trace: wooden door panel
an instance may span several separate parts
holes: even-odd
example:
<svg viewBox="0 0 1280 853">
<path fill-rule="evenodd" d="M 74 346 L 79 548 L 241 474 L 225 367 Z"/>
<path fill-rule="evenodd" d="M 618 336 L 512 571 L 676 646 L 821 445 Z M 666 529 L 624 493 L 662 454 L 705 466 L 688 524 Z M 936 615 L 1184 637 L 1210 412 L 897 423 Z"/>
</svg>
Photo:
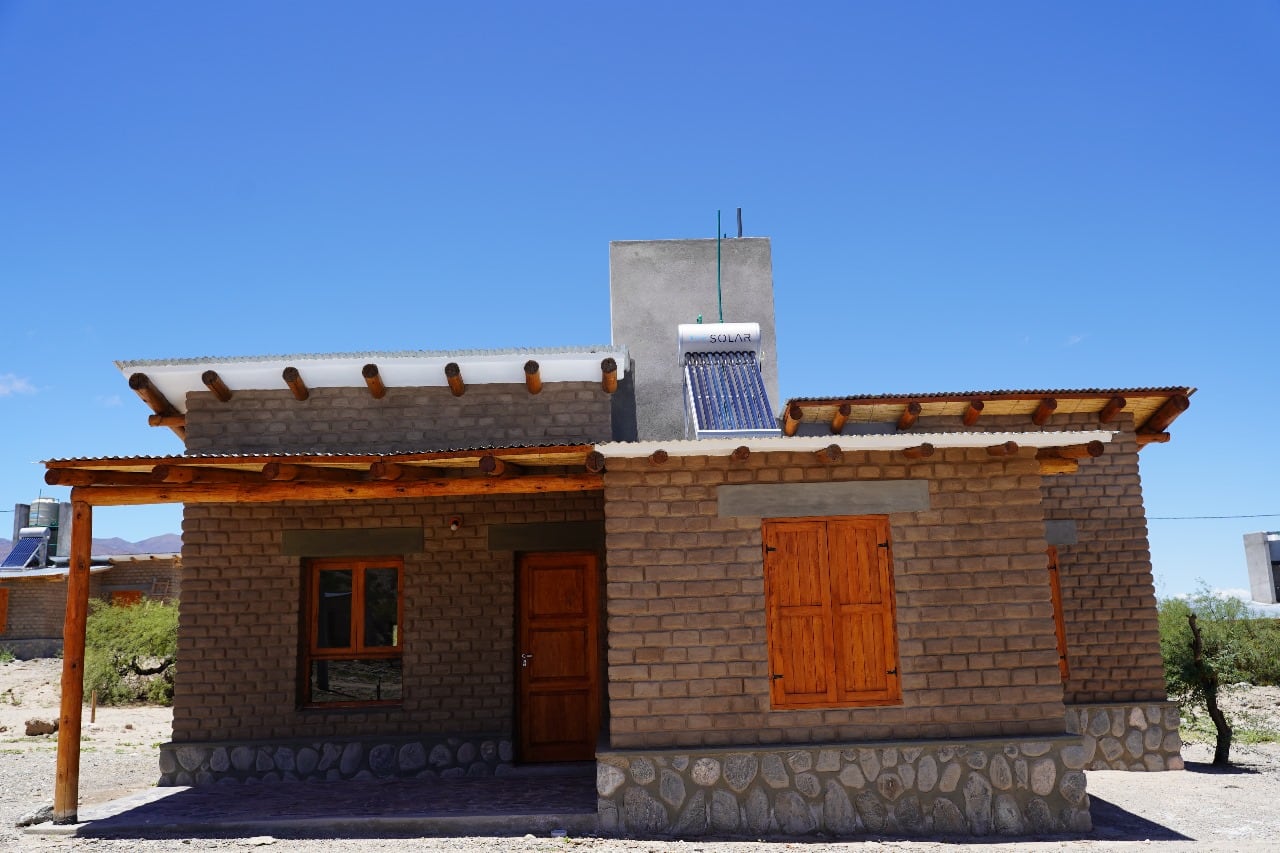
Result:
<svg viewBox="0 0 1280 853">
<path fill-rule="evenodd" d="M 521 761 L 530 762 L 585 760 L 594 759 L 600 715 L 598 637 L 597 562 L 594 555 L 538 553 L 521 556 L 519 563 L 520 605 L 518 617 L 517 679 L 518 735 Z"/>
</svg>

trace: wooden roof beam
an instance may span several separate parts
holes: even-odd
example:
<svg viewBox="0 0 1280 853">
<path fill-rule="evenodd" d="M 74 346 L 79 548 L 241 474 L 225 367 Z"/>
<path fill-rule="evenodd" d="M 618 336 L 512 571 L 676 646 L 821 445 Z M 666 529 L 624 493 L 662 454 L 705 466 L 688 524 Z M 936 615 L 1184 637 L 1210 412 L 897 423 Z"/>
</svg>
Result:
<svg viewBox="0 0 1280 853">
<path fill-rule="evenodd" d="M 287 366 L 282 372 L 282 377 L 297 401 L 306 401 L 309 396 L 309 391 L 301 377 L 298 369 L 293 366 Z"/>
<path fill-rule="evenodd" d="M 845 402 L 840 404 L 832 418 L 830 430 L 833 435 L 841 434 L 846 424 L 851 412 L 851 406 L 849 402 Z"/>
<path fill-rule="evenodd" d="M 617 366 L 616 360 L 610 356 L 601 361 L 602 381 L 602 387 L 605 393 L 611 394 L 615 393 L 618 387 Z"/>
<path fill-rule="evenodd" d="M 650 464 L 655 466 L 664 464 L 669 460 L 669 455 L 666 450 L 659 448 L 654 451 L 647 457 Z"/>
<path fill-rule="evenodd" d="M 440 469 L 425 466 L 409 465 L 401 463 L 382 461 L 371 464 L 368 478 L 379 481 L 408 482 L 425 480 L 439 477 L 441 473 Z M 327 470 L 342 470 L 340 469 L 323 469 Z"/>
<path fill-rule="evenodd" d="M 360 482 L 365 479 L 365 471 L 358 469 L 330 467 L 273 462 L 264 465 L 261 476 L 264 480 L 272 482 L 318 482 L 347 483 Z"/>
<path fill-rule="evenodd" d="M 844 458 L 843 451 L 838 444 L 832 444 L 815 452 L 815 457 L 823 464 L 833 464 L 842 462 Z"/>
<path fill-rule="evenodd" d="M 1138 433 L 1160 433 L 1165 432 L 1175 419 L 1190 406 L 1188 396 L 1181 394 L 1176 394 L 1169 397 L 1159 409 L 1138 428 Z"/>
<path fill-rule="evenodd" d="M 167 415 L 153 414 L 147 417 L 149 426 L 156 427 L 185 428 L 186 424 L 186 416 L 182 414 L 173 414 Z"/>
<path fill-rule="evenodd" d="M 962 416 L 962 422 L 964 426 L 972 426 L 976 424 L 984 408 L 984 404 L 981 400 L 973 399 L 968 402 L 968 405 Z"/>
<path fill-rule="evenodd" d="M 540 366 L 537 361 L 531 359 L 526 362 L 524 366 L 525 380 L 526 387 L 530 394 L 538 394 L 542 389 L 542 380 L 540 374 Z"/>
<path fill-rule="evenodd" d="M 920 416 L 922 411 L 922 407 L 920 403 L 912 401 L 906 404 L 904 410 L 897 423 L 897 429 L 901 431 L 909 430 L 913 427 Z"/>
<path fill-rule="evenodd" d="M 1159 433 L 1138 433 L 1136 437 L 1139 448 L 1140 449 L 1148 444 L 1155 443 L 1165 443 L 1169 442 L 1172 434 L 1165 432 Z"/>
<path fill-rule="evenodd" d="M 45 474 L 45 482 L 52 486 L 81 487 L 91 486 L 148 485 L 155 484 L 149 472 L 104 470 L 90 471 L 67 469 L 48 469 Z"/>
<path fill-rule="evenodd" d="M 447 382 L 451 392 L 455 397 L 461 397 L 465 392 L 465 385 L 461 373 L 460 366 L 455 362 L 450 362 L 445 365 L 444 370 Z"/>
<path fill-rule="evenodd" d="M 1105 452 L 1105 445 L 1100 441 L 1095 440 L 1084 444 L 1079 444 L 1056 447 L 1042 448 L 1037 451 L 1037 459 L 1043 460 L 1048 459 L 1072 459 L 1097 458 Z"/>
<path fill-rule="evenodd" d="M 152 483 L 157 484 L 254 484 L 263 482 L 259 471 L 190 466 L 170 465 L 156 465 L 150 475 Z"/>
<path fill-rule="evenodd" d="M 1032 416 L 1032 421 L 1035 426 L 1043 426 L 1050 418 L 1058 406 L 1058 402 L 1055 398 L 1047 397 L 1040 401 Z"/>
<path fill-rule="evenodd" d="M 387 390 L 381 378 L 378 366 L 374 362 L 363 366 L 362 371 L 362 375 L 371 394 L 374 399 L 381 399 L 385 397 Z"/>
<path fill-rule="evenodd" d="M 1114 396 L 1108 400 L 1099 413 L 1099 422 L 1103 424 L 1109 423 L 1117 418 L 1121 411 L 1123 411 L 1127 405 L 1127 399 L 1121 396 Z"/>
<path fill-rule="evenodd" d="M 803 410 L 799 403 L 793 402 L 787 407 L 784 417 L 783 431 L 784 435 L 790 437 L 795 435 L 804 416 Z"/>
<path fill-rule="evenodd" d="M 220 402 L 227 402 L 231 399 L 232 395 L 231 391 L 215 370 L 207 370 L 202 373 L 201 380 L 204 385 L 209 389 Z"/>
<path fill-rule="evenodd" d="M 1007 441 L 1003 443 L 986 447 L 987 454 L 993 457 L 999 457 L 1015 455 L 1019 452 L 1019 445 L 1013 441 Z"/>
<path fill-rule="evenodd" d="M 905 458 L 915 460 L 931 457 L 935 451 L 935 446 L 927 442 L 915 447 L 905 448 L 900 452 Z"/>
<path fill-rule="evenodd" d="M 1047 476 L 1078 473 L 1078 460 L 1074 459 L 1054 458 L 1046 458 L 1044 459 L 1038 459 L 1041 476 Z"/>
<path fill-rule="evenodd" d="M 504 460 L 493 455 L 484 455 L 478 461 L 478 469 L 487 476 L 495 477 L 508 476 L 520 476 L 525 473 L 524 467 L 515 463 Z"/>
<path fill-rule="evenodd" d="M 130 375 L 128 382 L 129 386 L 155 414 L 164 417 L 176 416 L 180 414 L 176 409 L 152 383 L 146 374 L 140 372 Z M 185 421 L 180 425 L 172 423 L 162 424 L 173 430 L 184 442 L 186 438 Z"/>
<path fill-rule="evenodd" d="M 606 463 L 606 459 L 603 454 L 595 450 L 593 450 L 588 453 L 583 465 L 589 474 L 600 474 L 605 471 Z"/>
<path fill-rule="evenodd" d="M 748 460 L 751 454 L 750 448 L 746 445 L 742 445 L 735 448 L 730 455 L 731 460 L 735 462 L 744 462 Z"/>
</svg>

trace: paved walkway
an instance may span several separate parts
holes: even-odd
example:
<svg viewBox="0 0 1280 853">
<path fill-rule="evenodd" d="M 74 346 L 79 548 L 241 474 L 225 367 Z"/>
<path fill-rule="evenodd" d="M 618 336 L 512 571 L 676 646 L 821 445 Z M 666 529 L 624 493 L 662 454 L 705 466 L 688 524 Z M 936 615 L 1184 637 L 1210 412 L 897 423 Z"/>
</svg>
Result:
<svg viewBox="0 0 1280 853">
<path fill-rule="evenodd" d="M 573 766 L 553 772 L 443 780 L 370 780 L 355 782 L 287 782 L 263 784 L 154 788 L 112 802 L 80 807 L 80 824 L 63 826 L 43 824 L 28 828 L 30 833 L 113 837 L 155 834 L 200 835 L 230 833 L 309 832 L 357 837 L 371 833 L 428 835 L 549 833 L 561 828 L 576 836 L 596 830 L 597 820 L 594 762 L 587 768 Z"/>
</svg>

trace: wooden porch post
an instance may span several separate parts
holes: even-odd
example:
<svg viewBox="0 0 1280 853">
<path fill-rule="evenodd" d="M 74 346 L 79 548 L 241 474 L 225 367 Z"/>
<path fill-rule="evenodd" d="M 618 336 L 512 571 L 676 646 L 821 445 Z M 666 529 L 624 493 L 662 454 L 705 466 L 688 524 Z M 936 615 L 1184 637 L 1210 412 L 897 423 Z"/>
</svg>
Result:
<svg viewBox="0 0 1280 853">
<path fill-rule="evenodd" d="M 54 824 L 76 823 L 78 816 L 78 795 L 87 615 L 89 594 L 92 532 L 92 508 L 89 503 L 77 499 L 72 491 L 72 527 L 64 630 L 63 663 L 53 819 Z"/>
</svg>

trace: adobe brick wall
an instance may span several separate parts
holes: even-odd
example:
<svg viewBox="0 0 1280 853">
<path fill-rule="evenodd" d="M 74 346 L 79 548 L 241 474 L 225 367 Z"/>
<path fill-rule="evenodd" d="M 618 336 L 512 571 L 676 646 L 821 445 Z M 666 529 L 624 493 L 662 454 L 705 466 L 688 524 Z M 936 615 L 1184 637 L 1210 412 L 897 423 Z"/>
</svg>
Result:
<svg viewBox="0 0 1280 853">
<path fill-rule="evenodd" d="M 0 647 L 7 647 L 21 658 L 52 656 L 60 653 L 63 641 L 63 627 L 66 605 L 66 576 L 56 577 L 0 580 L 0 588 L 9 589 L 7 621 L 5 629 L 0 632 Z M 102 595 L 102 575 L 94 574 L 90 580 L 90 596 Z"/>
<path fill-rule="evenodd" d="M 184 515 L 183 589 L 173 730 L 174 742 L 421 735 L 434 731 L 452 733 L 509 733 L 513 727 L 514 561 L 512 553 L 488 551 L 488 524 L 601 520 L 601 494 L 597 493 L 389 501 L 187 506 Z M 396 708 L 362 711 L 299 710 L 297 690 L 301 596 L 301 558 L 281 556 L 281 531 L 421 526 L 426 544 L 423 553 L 405 555 L 403 586 L 403 704 Z M 447 518 L 461 514 L 464 526 L 457 532 L 448 531 Z"/>
<path fill-rule="evenodd" d="M 1139 468 L 1138 447 L 1131 413 L 1125 412 L 1109 425 L 1100 425 L 1095 414 L 1055 415 L 1043 428 L 1031 424 L 1029 418 L 1013 416 L 983 417 L 973 429 L 1029 432 L 1104 429 L 1118 430 L 1100 458 L 1080 460 L 1078 473 L 1046 476 L 1042 482 L 1045 519 L 1076 521 L 1078 544 L 1059 547 L 1059 568 L 1070 675 L 1064 692 L 1067 703 L 1116 703 L 1162 701 L 1166 696 L 1159 645 L 1155 594 Z M 921 418 L 918 431 L 951 432 L 966 430 L 956 418 Z"/>
<path fill-rule="evenodd" d="M 119 590 L 140 590 L 148 600 L 175 601 L 181 597 L 181 559 L 176 557 L 128 559 L 113 563 L 112 568 L 99 578 L 103 594 L 109 596 L 111 592 Z"/>
<path fill-rule="evenodd" d="M 307 401 L 297 401 L 289 391 L 236 391 L 230 401 L 221 404 L 210 392 L 188 394 L 186 450 L 193 453 L 375 452 L 465 448 L 493 444 L 552 444 L 603 441 L 611 438 L 611 398 L 597 382 L 545 383 L 540 393 L 532 396 L 523 385 L 479 385 L 468 387 L 463 397 L 454 397 L 447 387 L 389 388 L 383 400 L 374 399 L 365 388 L 313 388 Z"/>
<path fill-rule="evenodd" d="M 757 453 L 741 464 L 726 458 L 674 457 L 660 467 L 645 460 L 609 459 L 606 475 L 607 588 L 610 744 L 614 749 L 1063 733 L 1064 715 L 1046 563 L 1038 465 L 1030 448 L 1001 461 L 980 450 L 941 450 L 928 460 L 911 462 L 889 453 L 848 452 L 840 465 L 824 465 L 807 453 Z M 886 707 L 776 711 L 770 709 L 760 519 L 717 517 L 716 486 L 728 483 L 813 482 L 906 478 L 930 480 L 930 511 L 890 514 L 903 704 Z"/>
</svg>

